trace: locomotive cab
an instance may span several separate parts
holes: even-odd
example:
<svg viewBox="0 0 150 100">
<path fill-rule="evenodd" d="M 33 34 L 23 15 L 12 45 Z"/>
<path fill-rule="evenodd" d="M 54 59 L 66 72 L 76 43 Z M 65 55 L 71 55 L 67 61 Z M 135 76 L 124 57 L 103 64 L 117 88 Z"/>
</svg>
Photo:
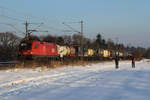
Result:
<svg viewBox="0 0 150 100">
<path fill-rule="evenodd" d="M 22 50 L 31 50 L 32 44 L 33 43 L 22 43 L 21 42 L 20 47 L 19 49 Z"/>
<path fill-rule="evenodd" d="M 32 42 L 30 41 L 31 42 L 27 41 L 29 42 L 21 42 L 19 46 L 19 57 L 31 58 L 32 52 Z"/>
</svg>

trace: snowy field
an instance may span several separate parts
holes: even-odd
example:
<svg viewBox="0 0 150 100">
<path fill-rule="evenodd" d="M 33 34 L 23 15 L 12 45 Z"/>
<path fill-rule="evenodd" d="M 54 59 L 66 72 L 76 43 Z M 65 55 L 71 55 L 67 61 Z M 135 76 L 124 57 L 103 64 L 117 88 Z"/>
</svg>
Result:
<svg viewBox="0 0 150 100">
<path fill-rule="evenodd" d="M 114 62 L 108 62 L 88 65 L 86 66 L 75 66 L 77 67 L 67 66 L 67 67 L 50 70 L 47 70 L 41 71 L 40 67 L 34 70 L 28 69 L 17 70 L 19 69 L 14 70 L 10 70 L 0 71 L 0 100 L 150 100 L 150 62 L 147 61 L 149 60 L 143 60 L 139 62 L 136 62 L 136 68 L 132 69 L 131 66 L 131 61 L 124 61 L 120 62 L 120 67 L 119 69 L 115 69 Z"/>
</svg>

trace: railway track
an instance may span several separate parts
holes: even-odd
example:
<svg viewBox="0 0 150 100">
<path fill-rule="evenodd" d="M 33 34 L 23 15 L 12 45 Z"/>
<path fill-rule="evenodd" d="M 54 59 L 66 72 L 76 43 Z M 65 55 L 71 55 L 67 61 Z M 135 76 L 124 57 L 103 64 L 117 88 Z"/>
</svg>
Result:
<svg viewBox="0 0 150 100">
<path fill-rule="evenodd" d="M 5 65 L 18 64 L 22 62 L 17 61 L 10 61 L 8 62 L 0 62 L 0 65 Z"/>
</svg>

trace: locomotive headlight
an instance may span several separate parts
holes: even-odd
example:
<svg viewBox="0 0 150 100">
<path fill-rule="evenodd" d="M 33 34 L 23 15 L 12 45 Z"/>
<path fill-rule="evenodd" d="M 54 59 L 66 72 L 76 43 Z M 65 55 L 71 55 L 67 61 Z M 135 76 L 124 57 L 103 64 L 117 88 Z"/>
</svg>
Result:
<svg viewBox="0 0 150 100">
<path fill-rule="evenodd" d="M 32 50 L 30 53 L 31 54 L 33 54 Z"/>
</svg>

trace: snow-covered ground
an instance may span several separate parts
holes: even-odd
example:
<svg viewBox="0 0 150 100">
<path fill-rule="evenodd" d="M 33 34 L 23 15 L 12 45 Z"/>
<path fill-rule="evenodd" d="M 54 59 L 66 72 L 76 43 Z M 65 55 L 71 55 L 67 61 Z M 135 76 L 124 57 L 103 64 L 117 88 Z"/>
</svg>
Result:
<svg viewBox="0 0 150 100">
<path fill-rule="evenodd" d="M 28 69 L 17 70 L 19 69 L 14 70 L 10 70 L 0 71 L 0 100 L 149 100 L 150 98 L 150 62 L 147 61 L 149 60 L 143 60 L 139 62 L 136 62 L 136 68 L 131 68 L 131 61 L 121 61 L 120 63 L 120 67 L 119 69 L 115 69 L 114 62 L 108 62 L 88 65 L 86 66 L 77 66 L 73 67 L 71 66 L 67 66 L 63 68 L 60 68 L 51 70 L 47 70 L 41 71 L 40 67 L 34 70 Z"/>
</svg>

